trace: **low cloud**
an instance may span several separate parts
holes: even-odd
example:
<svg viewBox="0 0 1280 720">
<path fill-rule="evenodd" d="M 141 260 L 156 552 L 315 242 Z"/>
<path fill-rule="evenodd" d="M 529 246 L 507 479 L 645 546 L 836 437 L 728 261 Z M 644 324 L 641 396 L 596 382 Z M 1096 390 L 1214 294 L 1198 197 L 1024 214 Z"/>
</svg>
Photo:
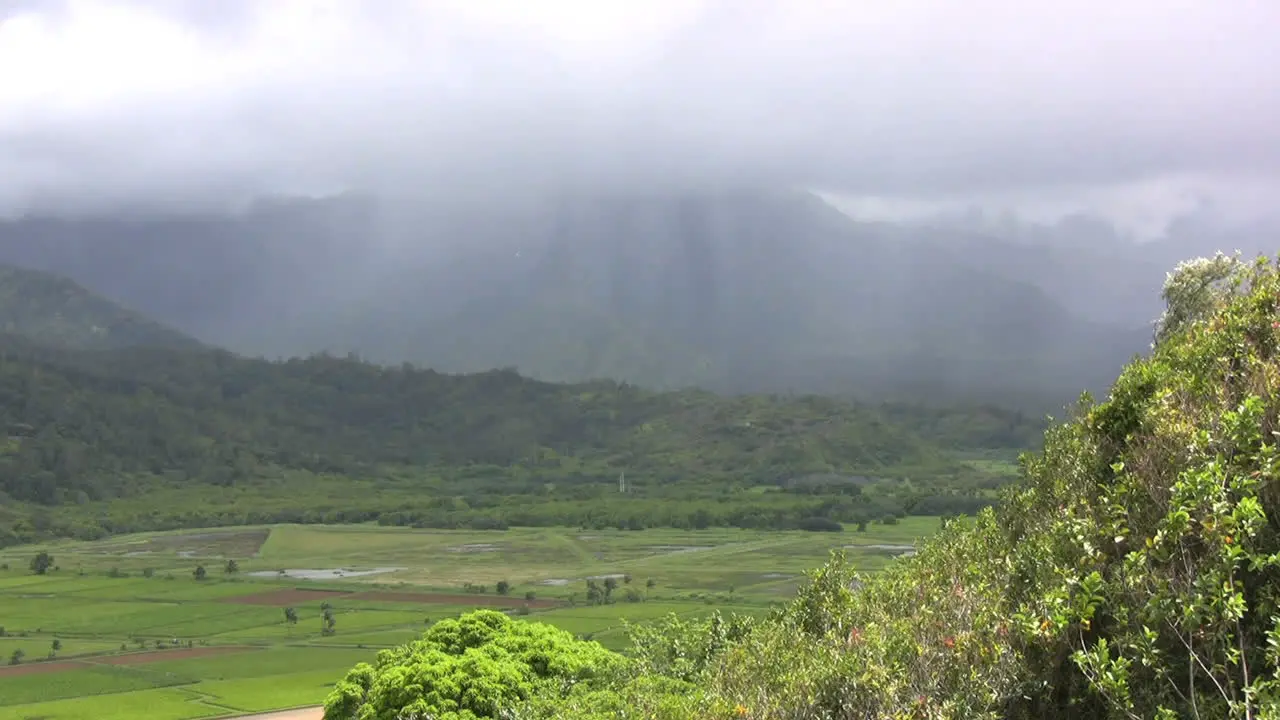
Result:
<svg viewBox="0 0 1280 720">
<path fill-rule="evenodd" d="M 1054 194 L 1188 178 L 1221 187 L 1272 181 L 1280 174 L 1279 4 L 1264 2 L 1078 0 L 1070 3 L 916 0 L 880 4 L 774 0 L 578 3 L 573 0 L 439 0 L 218 2 L 143 0 L 19 0 L 0 9 L 0 207 L 14 208 L 226 203 L 260 192 L 361 187 L 419 192 L 501 193 L 529 189 L 727 184 L 805 186 L 845 195 L 941 202 L 972 194 Z"/>
</svg>

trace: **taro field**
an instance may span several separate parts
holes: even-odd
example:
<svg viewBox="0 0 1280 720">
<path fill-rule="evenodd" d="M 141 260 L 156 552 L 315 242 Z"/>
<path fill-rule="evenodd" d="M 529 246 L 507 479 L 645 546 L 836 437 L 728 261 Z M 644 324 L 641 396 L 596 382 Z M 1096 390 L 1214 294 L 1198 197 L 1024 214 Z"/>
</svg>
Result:
<svg viewBox="0 0 1280 720">
<path fill-rule="evenodd" d="M 712 610 L 762 615 L 792 595 L 805 574 L 839 547 L 865 572 L 879 569 L 939 527 L 937 518 L 908 518 L 895 525 L 872 524 L 865 532 L 822 533 L 703 530 L 588 531 L 567 529 L 514 529 L 503 531 L 444 531 L 357 525 L 337 526 L 293 525 L 130 535 L 100 541 L 11 548 L 0 551 L 0 720 L 177 720 L 233 716 L 319 704 L 349 667 L 417 636 L 431 623 L 479 607 L 499 608 L 517 617 L 550 623 L 623 652 L 628 642 L 623 622 L 640 623 L 672 613 L 694 615 Z M 606 605 L 587 602 L 588 581 L 610 592 Z M 52 560 L 45 575 L 32 572 L 31 562 L 43 550 Z"/>
</svg>

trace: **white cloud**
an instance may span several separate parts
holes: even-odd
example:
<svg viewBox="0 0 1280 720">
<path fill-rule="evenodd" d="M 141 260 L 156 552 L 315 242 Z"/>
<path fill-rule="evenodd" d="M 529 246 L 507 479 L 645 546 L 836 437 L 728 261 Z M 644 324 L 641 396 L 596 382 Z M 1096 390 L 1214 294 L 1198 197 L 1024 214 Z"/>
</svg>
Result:
<svg viewBox="0 0 1280 720">
<path fill-rule="evenodd" d="M 651 1 L 393 0 L 220 0 L 217 14 L 200 0 L 27 0 L 15 13 L 0 13 L 0 156 L 0 203 L 119 202 L 143 198 L 214 197 L 294 185 L 368 184 L 430 189 L 716 181 L 817 186 L 851 195 L 948 202 L 959 194 L 1062 193 L 1084 196 L 1100 188 L 1170 182 L 1257 183 L 1276 178 L 1280 163 L 1280 74 L 1280 4 L 1259 0 L 1224 3 L 1207 0 L 1080 0 L 1068 3 L 918 0 L 871 4 L 826 0 Z"/>
</svg>

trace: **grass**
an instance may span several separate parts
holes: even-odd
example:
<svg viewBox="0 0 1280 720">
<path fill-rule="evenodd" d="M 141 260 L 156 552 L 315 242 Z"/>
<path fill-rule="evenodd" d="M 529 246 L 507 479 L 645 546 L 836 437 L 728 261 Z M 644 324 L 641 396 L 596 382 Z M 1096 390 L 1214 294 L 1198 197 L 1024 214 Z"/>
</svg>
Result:
<svg viewBox="0 0 1280 720">
<path fill-rule="evenodd" d="M 118 693 L 107 699 L 97 697 L 82 697 L 66 700 L 46 701 L 20 705 L 0 706 L 0 720 L 180 720 L 229 715 L 229 708 L 202 703 L 194 696 L 178 689 L 165 689 Z"/>
<path fill-rule="evenodd" d="M 937 530 L 937 518 L 913 518 L 840 533 L 760 532 L 733 529 L 608 531 L 543 528 L 485 532 L 354 526 L 289 525 L 229 530 L 139 534 L 94 542 L 66 542 L 0 551 L 0 586 L 1 662 L 21 648 L 27 664 L 45 659 L 55 636 L 61 644 L 58 659 L 75 658 L 83 667 L 0 678 L 0 720 L 63 720 L 96 719 L 182 720 L 319 703 L 347 669 L 381 649 L 412 640 L 431 622 L 467 611 L 469 598 L 493 600 L 499 580 L 511 583 L 510 599 L 521 605 L 527 592 L 560 605 L 520 617 L 546 622 L 620 650 L 628 644 L 623 620 L 639 624 L 672 613 L 697 617 L 714 609 L 760 616 L 792 593 L 806 571 L 822 563 L 831 550 L 843 547 L 861 570 L 876 571 L 902 551 L 872 548 L 908 544 Z M 396 568 L 385 574 L 324 580 L 281 578 L 278 569 Z M 618 603 L 603 606 L 585 605 L 586 578 L 616 576 Z M 45 576 L 31 575 L 26 566 L 39 549 L 53 554 L 57 568 Z M 266 593 L 297 610 L 298 624 L 288 625 L 282 605 L 240 603 L 240 599 Z M 322 636 L 321 603 L 328 603 L 335 614 L 336 634 Z M 135 655 L 121 666 L 120 650 L 154 652 L 158 641 L 171 655 Z M 203 564 L 209 579 L 196 582 L 191 571 Z M 326 596 L 295 594 L 303 589 L 338 591 Z M 406 594 L 363 598 L 355 593 L 375 591 Z M 642 594 L 643 602 L 620 601 L 628 590 Z M 198 655 L 218 645 L 233 646 L 220 655 Z M 225 573 L 227 557 L 235 559 L 240 572 Z M 485 587 L 484 594 L 468 594 L 467 583 Z"/>
<path fill-rule="evenodd" d="M 6 662 L 16 650 L 20 650 L 27 659 L 38 659 L 46 657 L 51 649 L 52 638 L 41 636 L 29 637 L 0 637 L 0 662 Z M 96 640 L 76 638 L 58 638 L 62 648 L 56 653 L 58 659 L 68 659 L 91 654 L 100 654 L 114 651 L 118 649 L 120 643 L 109 640 Z"/>
<path fill-rule="evenodd" d="M 0 677 L 0 705 L 19 705 L 43 701 L 94 695 L 116 694 L 180 684 L 190 681 L 183 678 L 125 668 L 102 666 L 93 666 L 61 672 L 51 672 L 9 677 Z"/>
<path fill-rule="evenodd" d="M 238 711 L 259 712 L 319 703 L 329 693 L 335 682 L 341 679 L 343 673 L 334 673 L 330 668 L 325 670 L 291 673 L 265 677 L 260 677 L 202 683 L 199 689 L 211 697 L 213 702 Z"/>
</svg>

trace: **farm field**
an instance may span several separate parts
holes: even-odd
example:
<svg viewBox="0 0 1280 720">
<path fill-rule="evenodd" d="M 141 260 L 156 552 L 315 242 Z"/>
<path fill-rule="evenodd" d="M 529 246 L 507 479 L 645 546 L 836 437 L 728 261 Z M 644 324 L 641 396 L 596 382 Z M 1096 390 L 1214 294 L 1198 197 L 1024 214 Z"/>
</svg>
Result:
<svg viewBox="0 0 1280 720">
<path fill-rule="evenodd" d="M 0 550 L 0 720 L 63 720 L 128 718 L 166 720 L 230 716 L 318 704 L 349 667 L 417 636 L 430 623 L 478 607 L 505 609 L 519 617 L 547 622 L 620 651 L 626 647 L 624 620 L 639 624 L 671 613 L 695 615 L 712 610 L 763 615 L 794 592 L 805 571 L 821 564 L 832 549 L 843 548 L 858 568 L 875 572 L 940 526 L 937 518 L 909 517 L 894 525 L 870 524 L 864 532 L 821 533 L 730 530 L 591 531 L 547 528 L 494 531 L 445 531 L 358 525 L 288 525 L 133 535 L 92 542 L 65 542 Z M 586 602 L 587 579 L 612 586 L 613 603 L 599 606 Z M 53 558 L 47 574 L 35 575 L 28 566 L 41 550 Z M 326 631 L 325 610 L 334 618 Z"/>
</svg>

